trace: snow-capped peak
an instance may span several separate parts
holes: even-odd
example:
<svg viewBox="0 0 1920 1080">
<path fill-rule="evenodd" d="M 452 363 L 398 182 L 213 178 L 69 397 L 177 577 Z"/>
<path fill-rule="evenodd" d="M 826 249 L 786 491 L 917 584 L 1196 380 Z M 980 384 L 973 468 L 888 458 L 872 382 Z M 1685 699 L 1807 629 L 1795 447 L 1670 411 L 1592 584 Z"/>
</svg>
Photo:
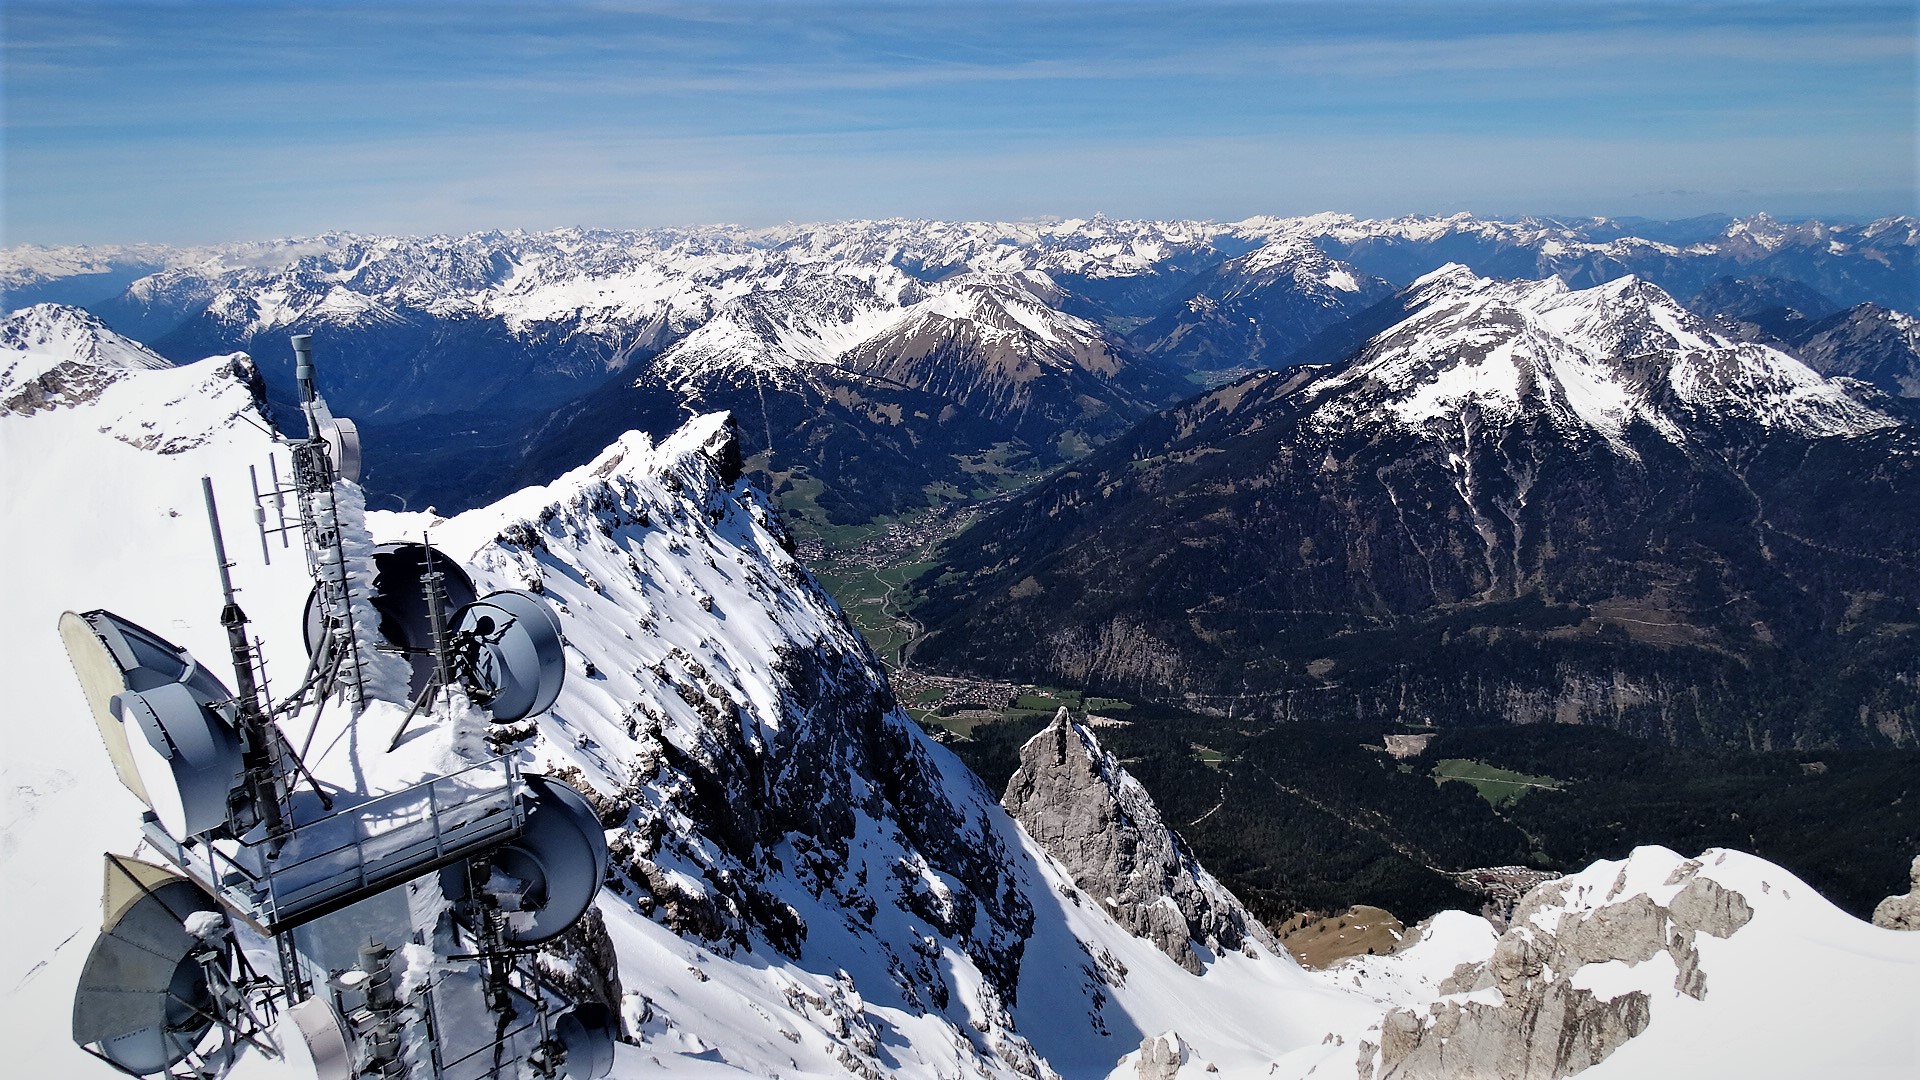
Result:
<svg viewBox="0 0 1920 1080">
<path fill-rule="evenodd" d="M 173 365 L 137 342 L 117 334 L 91 313 L 70 306 L 46 303 L 15 311 L 0 322 L 0 410 L 4 410 L 24 384 L 42 379 L 61 367 L 88 369 L 91 384 L 110 380 L 112 371 L 164 369 Z"/>
<path fill-rule="evenodd" d="M 1499 282 L 1452 263 L 1420 278 L 1407 293 L 1413 307 L 1407 318 L 1373 338 L 1353 364 L 1321 381 L 1312 391 L 1323 396 L 1314 423 L 1324 431 L 1352 424 L 1394 423 L 1413 430 L 1456 429 L 1464 410 L 1499 424 L 1511 424 L 1524 415 L 1542 414 L 1563 434 L 1598 436 L 1627 456 L 1636 456 L 1627 433 L 1637 422 L 1679 444 L 1698 423 L 1745 422 L 1809 437 L 1856 435 L 1898 422 L 1857 402 L 1792 356 L 1766 346 L 1730 341 L 1650 282 L 1628 275 L 1588 289 L 1572 290 L 1559 280 Z"/>
<path fill-rule="evenodd" d="M 1286 235 L 1270 241 L 1233 262 L 1240 271 L 1253 276 L 1291 277 L 1300 287 L 1309 291 L 1331 290 L 1346 293 L 1359 293 L 1370 276 L 1346 263 L 1333 259 L 1304 236 Z"/>
<path fill-rule="evenodd" d="M 1449 262 L 1416 278 L 1409 287 L 1410 291 L 1421 292 L 1439 286 L 1474 286 L 1482 281 L 1467 265 L 1457 262 Z"/>
</svg>

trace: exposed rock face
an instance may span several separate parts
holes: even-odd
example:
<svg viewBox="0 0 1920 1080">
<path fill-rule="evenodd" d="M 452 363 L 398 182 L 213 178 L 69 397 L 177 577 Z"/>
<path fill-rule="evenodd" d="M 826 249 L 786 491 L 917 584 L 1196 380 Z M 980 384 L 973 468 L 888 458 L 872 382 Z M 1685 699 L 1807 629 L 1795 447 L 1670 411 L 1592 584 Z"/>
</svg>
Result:
<svg viewBox="0 0 1920 1080">
<path fill-rule="evenodd" d="M 1275 954 L 1281 950 L 1267 930 L 1195 860 L 1182 841 L 1168 828 L 1144 788 L 1101 748 L 1090 730 L 1072 721 L 1063 706 L 1050 726 L 1021 748 L 1021 765 L 1010 780 L 1002 802 L 1027 830 L 1072 875 L 1073 881 L 1132 933 L 1153 943 L 1196 975 L 1204 969 L 1201 951 L 1251 950 L 1256 942 Z"/>
<path fill-rule="evenodd" d="M 1385 751 L 1397 760 L 1405 760 L 1419 757 L 1425 752 L 1433 737 L 1432 733 L 1420 734 L 1389 734 L 1384 736 Z"/>
<path fill-rule="evenodd" d="M 1449 995 L 1475 994 L 1466 1000 L 1442 998 L 1425 1017 L 1403 1007 L 1387 1013 L 1381 1025 L 1377 1068 L 1372 1054 L 1362 1055 L 1358 1074 L 1367 1080 L 1481 1077 L 1520 1080 L 1569 1077 L 1601 1061 L 1649 1025 L 1651 998 L 1645 991 L 1633 990 L 1608 998 L 1575 984 L 1577 972 L 1588 965 L 1619 962 L 1631 967 L 1668 953 L 1675 965 L 1674 990 L 1699 1000 L 1708 987 L 1694 942 L 1697 933 L 1726 938 L 1752 919 L 1753 910 L 1742 895 L 1698 874 L 1702 864 L 1691 860 L 1676 867 L 1664 885 L 1680 887 L 1663 906 L 1644 891 L 1616 900 L 1626 881 L 1625 869 L 1601 905 L 1585 910 L 1569 894 L 1570 880 L 1543 883 L 1526 896 L 1487 963 L 1462 965 L 1440 988 Z M 1498 1004 L 1479 991 L 1498 991 Z"/>
<path fill-rule="evenodd" d="M 1197 1060 L 1192 1049 L 1177 1032 L 1169 1031 L 1162 1034 L 1143 1037 L 1135 1064 L 1137 1080 L 1175 1080 L 1184 1065 Z"/>
<path fill-rule="evenodd" d="M 1890 311 L 1873 304 L 1863 304 L 1808 326 L 1796 340 L 1796 354 L 1817 371 L 1830 375 L 1843 375 L 1861 379 L 1898 398 L 1920 398 L 1920 321 L 1900 311 Z"/>
<path fill-rule="evenodd" d="M 1559 875 L 1529 867 L 1510 865 L 1470 869 L 1455 875 L 1455 882 L 1462 888 L 1485 898 L 1479 913 L 1499 930 L 1503 930 L 1511 924 L 1515 910 L 1534 888 Z"/>
<path fill-rule="evenodd" d="M 1920 857 L 1916 857 L 1910 870 L 1911 886 L 1908 894 L 1889 896 L 1876 906 L 1872 920 L 1873 924 L 1883 928 L 1908 931 L 1920 931 Z"/>
</svg>

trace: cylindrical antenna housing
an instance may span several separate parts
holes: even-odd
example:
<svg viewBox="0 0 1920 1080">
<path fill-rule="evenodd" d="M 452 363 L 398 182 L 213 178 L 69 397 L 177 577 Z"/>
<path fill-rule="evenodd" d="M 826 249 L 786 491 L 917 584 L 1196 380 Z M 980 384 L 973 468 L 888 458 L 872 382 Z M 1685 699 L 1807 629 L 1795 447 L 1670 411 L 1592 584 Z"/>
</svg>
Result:
<svg viewBox="0 0 1920 1080">
<path fill-rule="evenodd" d="M 315 398 L 314 373 L 311 351 L 311 334 L 296 334 L 290 338 L 296 361 L 296 380 L 303 403 L 311 401 Z"/>
</svg>

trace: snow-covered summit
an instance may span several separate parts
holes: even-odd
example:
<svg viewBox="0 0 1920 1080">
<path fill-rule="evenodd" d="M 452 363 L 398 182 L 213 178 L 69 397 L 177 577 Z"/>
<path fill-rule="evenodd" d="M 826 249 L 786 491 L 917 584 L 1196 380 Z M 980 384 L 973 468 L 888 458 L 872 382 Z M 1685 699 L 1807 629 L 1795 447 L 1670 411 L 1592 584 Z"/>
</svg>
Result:
<svg viewBox="0 0 1920 1080">
<path fill-rule="evenodd" d="M 1282 236 L 1233 261 L 1242 273 L 1250 275 L 1286 275 L 1303 289 L 1312 292 L 1332 291 L 1346 293 L 1360 292 L 1367 276 L 1350 265 L 1331 258 L 1311 242 L 1300 236 Z"/>
<path fill-rule="evenodd" d="M 807 367 L 837 367 L 841 356 L 897 319 L 902 309 L 925 294 L 925 288 L 891 266 L 855 266 L 828 273 L 786 272 L 786 280 L 722 303 L 711 319 L 688 334 L 653 363 L 652 373 L 677 386 L 758 378 L 782 382 L 803 375 Z"/>
<path fill-rule="evenodd" d="M 70 377 L 85 368 L 92 373 L 91 383 L 111 381 L 110 372 L 121 370 L 148 370 L 172 367 L 171 363 L 137 342 L 117 334 L 88 311 L 66 305 L 39 304 L 10 313 L 0 323 L 0 411 L 16 407 L 10 403 L 25 386 L 63 368 Z"/>
<path fill-rule="evenodd" d="M 178 367 L 130 339 L 123 337 L 83 310 L 45 303 L 13 313 L 0 323 L 0 417 L 87 408 L 82 413 L 35 427 L 35 432 L 76 423 L 136 447 L 173 455 L 210 442 L 256 415 L 261 393 L 257 369 L 246 354 L 221 355 Z M 36 449 L 20 460 L 30 464 Z M 58 442 L 46 448 L 57 453 Z"/>
<path fill-rule="evenodd" d="M 1896 425 L 1897 421 L 1855 401 L 1845 390 L 1779 349 L 1727 339 L 1655 285 L 1630 275 L 1589 289 L 1573 290 L 1560 280 L 1504 282 L 1481 276 L 1455 262 L 1420 277 L 1406 293 L 1407 317 L 1372 338 L 1354 362 L 1307 391 L 1324 397 L 1312 422 L 1323 430 L 1392 424 L 1419 431 L 1456 431 L 1464 423 L 1505 427 L 1538 415 L 1567 437 L 1597 437 L 1633 457 L 1627 431 L 1638 423 L 1679 444 L 1701 423 L 1745 422 L 1806 437 L 1849 436 Z"/>
</svg>

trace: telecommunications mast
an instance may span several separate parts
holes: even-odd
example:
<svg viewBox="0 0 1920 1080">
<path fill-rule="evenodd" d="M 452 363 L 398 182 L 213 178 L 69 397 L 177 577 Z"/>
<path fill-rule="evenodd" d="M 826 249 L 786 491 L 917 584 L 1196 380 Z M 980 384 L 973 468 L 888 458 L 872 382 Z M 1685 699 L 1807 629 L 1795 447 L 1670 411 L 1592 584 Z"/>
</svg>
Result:
<svg viewBox="0 0 1920 1080">
<path fill-rule="evenodd" d="M 262 661 L 235 593 L 211 479 L 202 482 L 222 591 L 220 614 L 237 692 L 178 645 L 109 610 L 63 614 L 58 627 L 117 776 L 146 806 L 142 840 L 160 862 L 107 855 L 102 927 L 76 987 L 72 1037 L 81 1048 L 129 1075 L 201 1080 L 223 1076 L 247 1049 L 301 1063 L 319 1080 L 475 1080 L 519 1075 L 593 1080 L 610 1070 L 617 1019 L 603 1003 L 570 1001 L 529 961 L 536 947 L 571 929 L 591 906 L 609 864 L 604 834 L 586 798 L 555 778 L 523 773 L 513 758 L 499 755 L 394 791 L 322 786 L 278 722 L 310 709 L 314 725 L 330 696 L 344 697 L 354 726 L 376 700 L 419 707 L 455 685 L 497 722 L 534 717 L 556 702 L 566 677 L 559 621 L 543 599 L 514 589 L 479 595 L 459 563 L 425 544 L 371 545 L 362 516 L 357 428 L 332 413 L 316 389 L 309 336 L 292 338 L 307 438 L 290 441 L 293 487 L 255 493 L 264 559 L 268 532 L 302 532 L 312 586 L 306 613 L 307 676 L 282 702 L 269 699 Z M 409 996 L 398 991 L 402 961 L 432 968 Z M 266 529 L 264 506 L 283 508 L 292 495 L 298 523 Z M 278 972 L 262 973 L 247 960 L 249 946 L 278 959 Z M 451 917 L 423 927 L 414 912 L 420 906 Z M 379 665 L 411 677 L 374 677 Z"/>
</svg>

